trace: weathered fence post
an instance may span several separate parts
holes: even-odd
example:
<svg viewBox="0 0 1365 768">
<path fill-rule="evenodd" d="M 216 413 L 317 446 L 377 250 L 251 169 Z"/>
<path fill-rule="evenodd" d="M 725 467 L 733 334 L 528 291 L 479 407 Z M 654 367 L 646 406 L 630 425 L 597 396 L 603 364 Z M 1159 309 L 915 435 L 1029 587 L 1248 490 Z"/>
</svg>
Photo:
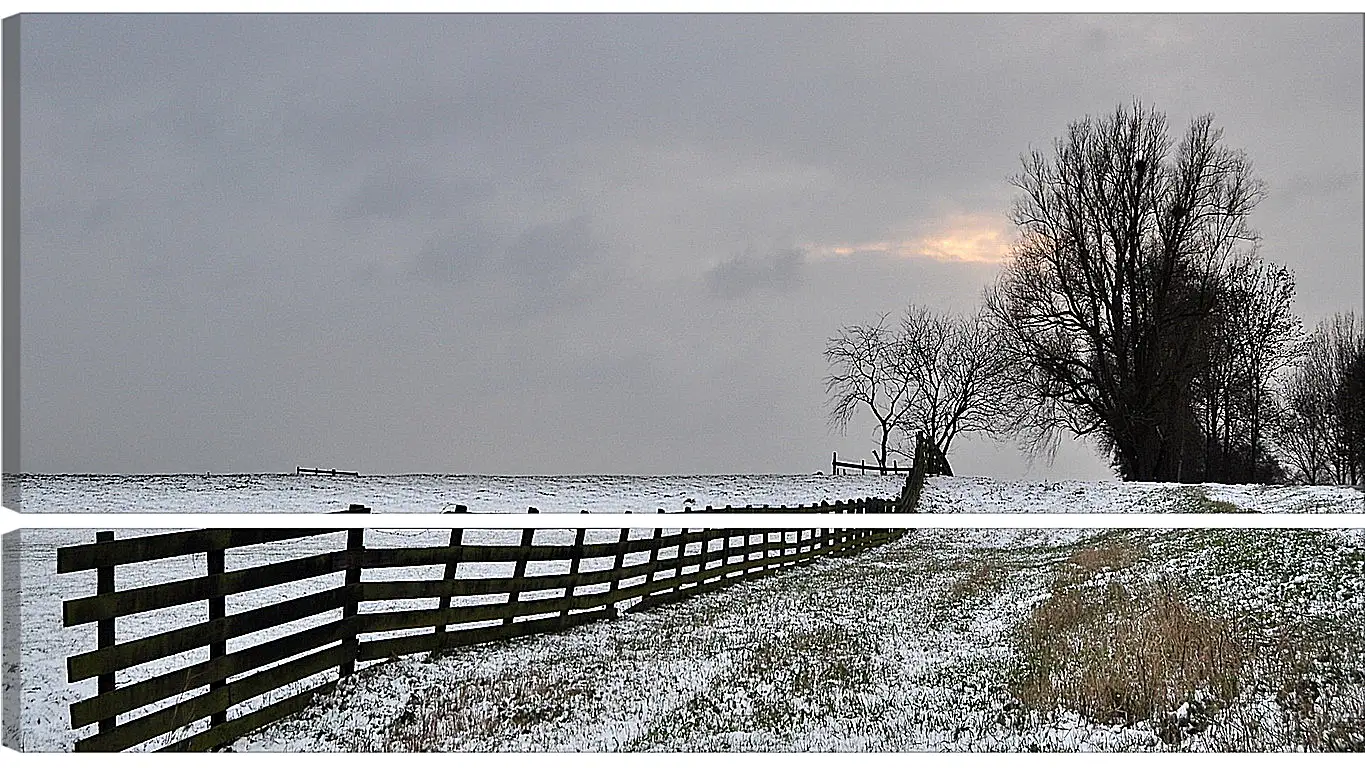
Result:
<svg viewBox="0 0 1365 768">
<path fill-rule="evenodd" d="M 696 586 L 699 590 L 706 582 L 707 576 L 706 572 L 709 564 L 710 545 L 712 540 L 709 529 L 702 528 L 702 532 L 706 534 L 702 541 L 701 558 L 697 573 L 698 579 Z"/>
<path fill-rule="evenodd" d="M 729 563 L 729 550 L 730 540 L 732 533 L 730 528 L 721 529 L 722 537 L 720 552 L 720 565 L 722 573 L 717 579 L 722 581 L 729 577 L 724 571 Z"/>
<path fill-rule="evenodd" d="M 681 535 L 682 542 L 679 546 L 676 556 L 677 562 L 677 566 L 674 570 L 674 576 L 678 582 L 671 591 L 675 594 L 682 592 L 682 581 L 680 577 L 683 575 L 683 560 L 688 546 L 686 534 L 692 530 L 684 527 L 681 531 Z"/>
<path fill-rule="evenodd" d="M 624 565 L 624 560 L 629 534 L 629 528 L 620 529 L 613 569 L 613 577 L 609 585 L 608 594 L 613 594 L 617 592 L 621 581 L 620 573 Z M 614 603 L 610 603 L 607 607 L 612 618 L 618 614 Z"/>
<path fill-rule="evenodd" d="M 577 530 L 573 547 L 569 575 L 571 577 L 568 585 L 565 590 L 566 606 L 561 613 L 561 618 L 569 616 L 569 605 L 572 601 L 576 586 L 574 578 L 580 571 L 586 529 L 580 526 Z"/>
<path fill-rule="evenodd" d="M 211 549 L 206 554 L 207 574 L 211 583 L 211 595 L 208 602 L 208 618 L 210 623 L 225 620 L 225 598 L 222 591 L 221 578 L 225 570 L 225 549 Z M 209 649 L 210 662 L 226 655 L 226 639 L 210 642 Z M 220 726 L 226 722 L 226 709 L 211 714 L 210 727 Z M 226 679 L 219 679 L 210 682 L 210 691 L 216 691 L 228 685 Z"/>
<path fill-rule="evenodd" d="M 97 624 L 97 644 L 100 649 L 116 645 L 115 618 L 100 619 Z M 101 595 L 115 592 L 115 580 L 114 565 L 98 566 L 97 573 L 97 593 Z M 98 694 L 111 693 L 115 688 L 115 673 L 113 671 L 97 676 Z M 117 721 L 117 715 L 98 721 L 98 731 L 102 733 L 115 728 Z M 114 531 L 99 531 L 96 535 L 96 542 L 108 542 L 114 539 Z"/>
<path fill-rule="evenodd" d="M 353 674 L 358 653 L 358 606 L 364 555 L 364 528 L 348 529 L 346 555 L 347 568 L 345 574 L 346 598 L 343 607 L 343 658 L 339 667 L 340 678 Z"/>
<path fill-rule="evenodd" d="M 449 547 L 453 548 L 445 567 L 443 578 L 446 587 L 453 587 L 450 583 L 456 579 L 458 572 L 458 566 L 462 556 L 462 551 L 464 528 L 451 529 L 449 540 Z M 438 636 L 437 649 L 442 647 L 447 628 L 444 618 L 444 614 L 449 611 L 453 603 L 453 594 L 447 594 L 440 600 L 440 606 L 443 614 L 443 621 L 436 626 L 435 632 Z M 453 513 L 460 514 L 467 512 L 467 507 L 463 505 L 457 505 Z"/>
<path fill-rule="evenodd" d="M 753 553 L 754 558 L 746 554 L 746 560 L 758 560 L 761 564 L 755 568 L 745 568 L 746 577 L 756 577 L 764 569 L 760 562 L 767 556 L 767 542 L 766 531 L 762 531 L 764 548 L 760 551 Z M 761 534 L 753 529 L 747 529 L 746 542 L 746 549 L 754 544 L 753 537 Z"/>
<path fill-rule="evenodd" d="M 681 593 L 683 584 L 680 577 L 683 575 L 683 562 L 688 546 L 687 535 L 692 529 L 685 528 L 680 530 L 682 543 L 678 547 L 676 555 L 677 565 L 674 569 L 673 577 L 679 580 L 672 591 L 675 594 Z M 661 515 L 664 511 L 660 510 Z"/>
<path fill-rule="evenodd" d="M 652 567 L 646 579 L 646 584 L 653 584 L 657 579 L 657 564 L 659 556 L 660 546 L 659 546 L 662 535 L 662 528 L 655 527 L 650 552 L 649 563 Z M 645 597 L 652 596 L 652 593 L 647 593 Z"/>
<path fill-rule="evenodd" d="M 530 549 L 534 537 L 535 529 L 527 528 L 522 530 L 518 555 L 514 568 L 513 581 L 519 584 L 524 578 L 530 554 Z M 519 599 L 520 589 L 513 588 L 509 593 L 508 599 L 509 611 L 508 615 L 504 617 L 503 624 L 508 625 L 513 624 L 515 607 Z M 535 513 L 535 508 L 530 508 L 529 513 Z"/>
</svg>

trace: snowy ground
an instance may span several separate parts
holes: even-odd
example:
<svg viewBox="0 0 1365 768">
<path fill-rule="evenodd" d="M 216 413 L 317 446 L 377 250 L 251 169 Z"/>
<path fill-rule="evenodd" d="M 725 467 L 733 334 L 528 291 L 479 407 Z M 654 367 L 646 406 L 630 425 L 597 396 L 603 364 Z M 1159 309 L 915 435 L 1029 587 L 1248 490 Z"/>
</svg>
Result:
<svg viewBox="0 0 1365 768">
<path fill-rule="evenodd" d="M 544 513 L 606 513 L 699 510 L 707 507 L 805 504 L 864 497 L 897 498 L 902 490 L 905 475 L 809 475 L 496 477 L 447 475 L 402 475 L 353 478 L 282 475 L 230 475 L 207 477 L 186 475 L 130 476 L 18 475 L 23 513 L 323 513 L 343 509 L 354 503 L 369 506 L 376 513 L 438 513 L 463 503 L 472 512 L 524 512 L 531 506 Z M 1086 513 L 1247 511 L 1269 513 L 1365 513 L 1365 493 L 1349 487 L 1096 482 L 1075 481 L 1023 482 L 970 477 L 930 478 L 920 512 Z"/>
<path fill-rule="evenodd" d="M 823 560 L 776 576 L 598 625 L 456 651 L 434 660 L 422 656 L 387 662 L 358 674 L 309 709 L 238 741 L 235 750 L 713 751 L 1090 750 L 1280 750 L 1297 748 L 1327 729 L 1365 748 L 1365 648 L 1358 639 L 1365 628 L 1365 539 L 1359 531 L 921 530 L 852 558 Z M 1326 635 L 1343 639 L 1329 666 L 1316 656 L 1290 676 L 1250 673 L 1236 699 L 1202 711 L 1203 698 L 1176 707 L 1163 724 L 1181 729 L 1177 741 L 1162 740 L 1162 723 L 1110 724 L 1089 721 L 1072 711 L 1040 712 L 1022 707 L 1013 687 L 1021 662 L 1019 627 L 1076 553 L 1120 545 L 1150 553 L 1134 565 L 1095 574 L 1098 579 L 1133 583 L 1173 577 L 1180 579 L 1191 605 L 1242 621 L 1241 629 L 1270 645 Z M 1284 699 L 1285 689 L 1315 691 L 1305 715 L 1302 698 Z M 1271 654 L 1248 661 L 1248 671 L 1277 661 Z"/>
<path fill-rule="evenodd" d="M 572 679 L 601 680 L 585 689 L 604 702 L 600 722 L 619 724 L 591 730 L 592 718 L 567 715 L 562 728 L 497 731 L 477 738 L 450 733 L 429 744 L 463 749 L 598 748 L 726 748 L 731 743 L 757 748 L 952 747 L 1018 745 L 1020 736 L 1068 750 L 1082 743 L 1046 733 L 1081 734 L 1099 748 L 1128 745 L 1062 719 L 1029 731 L 997 731 L 982 724 L 1009 706 L 998 685 L 1010 668 L 1010 638 L 1026 609 L 1045 596 L 1049 569 L 1066 559 L 1069 544 L 1099 532 L 929 531 L 851 559 L 828 560 L 764 581 L 577 631 L 462 651 L 468 669 L 506 678 L 488 689 L 512 697 L 500 703 L 471 698 L 467 712 L 503 712 L 515 722 L 540 715 L 518 714 L 516 698 L 539 698 L 523 656 Z M 94 540 L 90 531 L 24 530 L 19 548 L 20 635 L 6 634 L 4 684 L 7 698 L 17 689 L 21 717 L 6 717 L 6 742 L 36 751 L 63 751 L 94 729 L 67 729 L 69 703 L 94 694 L 94 680 L 66 684 L 65 657 L 94 648 L 94 625 L 63 629 L 59 601 L 94 592 L 94 573 L 55 576 L 55 548 Z M 1172 511 L 1361 512 L 1361 493 L 1352 489 L 1104 483 L 1007 483 L 975 478 L 931 478 L 922 499 L 923 512 L 1167 512 Z M 1199 592 L 1211 605 L 1232 595 L 1259 603 L 1223 605 L 1230 612 L 1260 611 L 1273 628 L 1316 616 L 1334 627 L 1362 629 L 1360 533 L 1247 531 L 1253 542 L 1312 541 L 1316 545 L 1274 550 L 1275 557 L 1249 570 L 1218 566 L 1202 544 L 1158 564 L 1197 586 L 1220 581 L 1228 587 Z M 669 492 L 693 494 L 661 507 L 679 509 L 687 497 L 703 504 L 773 503 L 896 494 L 903 477 L 850 476 L 717 481 L 715 497 L 699 493 L 701 478 L 653 479 L 692 483 Z M 505 489 L 489 506 L 531 506 L 555 512 L 538 493 L 564 493 L 559 511 L 650 509 L 639 500 L 653 493 L 586 483 L 574 502 L 565 487 L 534 483 L 520 498 Z M 202 604 L 119 619 L 119 640 L 203 621 L 207 610 Z M 226 563 L 230 570 L 338 547 L 338 537 L 234 550 Z M 669 721 L 692 722 L 686 712 L 668 714 L 668 702 L 698 698 L 701 703 L 735 720 L 737 737 L 700 721 L 678 733 L 647 735 Z M 230 613 L 339 585 L 336 575 L 229 598 Z M 347 681 L 347 690 L 410 676 L 443 680 L 440 667 L 409 658 Z M 135 570 L 140 584 L 199 575 L 205 567 L 203 555 L 163 560 Z M 370 545 L 442 544 L 448 532 L 368 531 Z M 241 748 L 312 744 L 303 724 L 319 708 L 285 731 L 273 730 Z M 765 712 L 776 702 L 795 712 L 790 732 L 742 719 L 744 711 Z M 204 658 L 203 650 L 137 668 L 121 684 Z M 904 737 L 857 719 L 860 706 L 905 726 Z M 974 599 L 960 599 L 984 568 L 1000 578 Z M 1311 607 L 1277 603 L 1289 583 L 1315 600 Z M 1175 533 L 1113 533 L 1157 537 L 1234 535 L 1219 531 Z M 420 746 L 399 724 L 388 747 Z M 229 651 L 269 639 L 268 632 L 229 641 Z M 770 662 L 795 677 L 790 684 L 759 669 Z M 325 614 L 284 627 L 291 632 L 336 617 Z M 432 569 L 405 569 L 402 578 L 437 578 Z M 711 701 L 729 688 L 749 704 Z M 634 704 L 629 680 L 651 681 Z M 569 536 L 566 531 L 538 531 L 537 543 Z M 131 569 L 119 568 L 119 588 L 132 587 Z M 481 531 L 480 540 L 518 535 L 513 531 Z M 829 686 L 810 682 L 843 676 L 853 682 Z M 614 531 L 596 531 L 589 540 L 614 540 Z M 939 731 L 949 725 L 968 729 L 951 738 Z M 509 575 L 490 565 L 487 575 Z M 343 739 L 332 747 L 357 747 Z M 618 672 L 608 661 L 623 658 Z"/>
<path fill-rule="evenodd" d="M 1059 513 L 1082 514 L 1251 512 L 1269 514 L 1365 514 L 1365 493 L 1355 488 L 1335 486 L 1289 486 L 1155 483 L 1106 481 L 1093 482 L 1069 480 L 1046 482 L 1005 481 L 976 477 L 930 477 L 917 510 L 921 513 L 1036 514 Z"/>
<path fill-rule="evenodd" d="M 6 557 L 10 556 L 9 538 L 18 535 L 19 585 L 6 584 L 4 588 L 20 590 L 18 637 L 6 637 L 3 682 L 6 697 L 19 688 L 20 719 L 5 719 L 5 742 L 32 751 L 69 751 L 76 740 L 94 734 L 94 725 L 74 731 L 68 728 L 70 703 L 95 695 L 95 679 L 67 684 L 65 672 L 66 657 L 96 648 L 95 624 L 64 628 L 61 621 L 61 600 L 95 594 L 95 573 L 56 574 L 56 548 L 95 540 L 91 531 L 39 529 L 7 533 Z M 267 564 L 345 548 L 344 532 L 230 550 L 225 563 L 228 570 Z M 116 639 L 121 642 L 207 621 L 206 601 L 118 618 Z M 119 590 L 202 575 L 207 567 L 204 554 L 157 560 L 115 570 Z M 340 586 L 345 574 L 336 573 L 229 596 L 226 610 L 231 614 Z M 449 543 L 449 530 L 366 530 L 367 547 L 439 546 Z M 228 653 L 341 618 L 339 608 L 264 631 L 227 640 Z M 122 686 L 208 659 L 206 648 L 159 659 L 118 674 Z M 440 579 L 443 566 L 367 569 L 363 579 Z M 520 530 L 466 530 L 465 544 L 518 544 Z M 457 572 L 460 577 L 511 577 L 513 563 L 464 563 Z M 435 599 L 362 602 L 361 612 L 436 607 Z M 253 710 L 330 677 L 325 673 L 247 704 Z M 535 535 L 535 544 L 571 544 L 575 533 L 566 529 L 539 529 Z M 529 564 L 527 576 L 566 573 L 569 562 Z M 618 530 L 588 530 L 586 543 L 616 542 Z M 506 600 L 505 595 L 454 598 L 454 605 Z M 147 744 L 152 748 L 182 738 L 203 727 L 196 726 Z M 610 567 L 610 558 L 585 559 L 580 567 L 585 571 Z M 118 539 L 167 531 L 130 529 L 118 531 Z M 648 559 L 648 552 L 626 555 L 626 566 Z M 423 631 L 413 630 L 365 635 L 373 639 Z M 175 702 L 171 699 L 132 714 L 144 714 Z M 525 592 L 523 599 L 555 596 L 547 592 Z M 632 539 L 651 535 L 653 529 L 632 531 Z M 187 691 L 180 699 L 207 691 L 202 688 Z M 16 662 L 11 650 L 18 646 L 20 656 Z M 693 544 L 687 553 L 696 554 L 700 545 Z M 625 587 L 637 582 L 643 577 L 622 582 Z M 601 584 L 582 593 L 607 588 Z"/>
<path fill-rule="evenodd" d="M 905 481 L 905 475 L 858 475 L 593 476 L 521 477 L 508 476 L 410 475 L 351 477 L 276 475 L 197 476 L 17 475 L 22 513 L 219 513 L 327 513 L 363 503 L 375 513 L 439 513 L 463 504 L 472 512 L 524 513 L 531 506 L 543 513 L 602 513 L 682 511 L 686 505 L 698 510 L 706 506 L 789 505 L 867 497 L 898 498 Z"/>
</svg>

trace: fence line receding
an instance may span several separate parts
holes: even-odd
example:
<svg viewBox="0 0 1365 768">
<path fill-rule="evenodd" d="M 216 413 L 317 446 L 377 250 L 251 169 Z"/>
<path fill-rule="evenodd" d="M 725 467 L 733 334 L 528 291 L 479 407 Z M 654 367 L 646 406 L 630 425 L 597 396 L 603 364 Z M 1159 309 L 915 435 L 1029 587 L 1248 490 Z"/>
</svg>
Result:
<svg viewBox="0 0 1365 768">
<path fill-rule="evenodd" d="M 535 529 L 523 529 L 517 544 L 473 542 L 468 529 L 451 529 L 446 544 L 383 547 L 366 541 L 366 529 L 210 529 L 115 539 L 112 532 L 99 532 L 96 542 L 58 548 L 57 573 L 96 572 L 96 594 L 63 601 L 63 625 L 96 625 L 96 648 L 67 657 L 67 682 L 96 679 L 96 694 L 70 705 L 70 727 L 95 731 L 75 741 L 77 751 L 120 751 L 152 743 L 161 750 L 211 750 L 298 711 L 365 662 L 558 630 L 690 597 L 809 562 L 816 557 L 850 555 L 901 536 L 902 529 L 818 528 L 788 529 L 626 529 L 599 532 L 607 539 L 590 543 L 583 527 L 575 530 L 571 543 L 535 543 Z M 873 514 L 914 512 L 929 466 L 921 450 L 898 499 L 858 499 L 808 506 L 731 509 L 735 512 Z M 137 636 L 136 621 L 156 611 L 190 612 L 206 609 L 206 620 Z M 147 585 L 145 576 L 158 560 L 190 557 L 196 575 L 181 567 L 171 580 Z M 266 547 L 283 558 L 268 563 L 241 557 L 242 549 Z M 118 589 L 116 568 L 125 580 L 143 585 Z M 248 565 L 227 569 L 229 554 Z M 229 603 L 252 603 L 256 604 L 229 612 Z M 322 550 L 294 556 L 289 548 Z M 412 575 L 425 568 L 435 577 Z"/>
</svg>

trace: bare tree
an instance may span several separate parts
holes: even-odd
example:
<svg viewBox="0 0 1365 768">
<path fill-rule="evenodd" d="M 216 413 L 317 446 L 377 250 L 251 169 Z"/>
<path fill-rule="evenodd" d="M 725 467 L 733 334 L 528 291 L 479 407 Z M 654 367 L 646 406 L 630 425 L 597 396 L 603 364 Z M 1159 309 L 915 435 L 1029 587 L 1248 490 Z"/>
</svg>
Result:
<svg viewBox="0 0 1365 768">
<path fill-rule="evenodd" d="M 1280 398 L 1282 374 L 1300 350 L 1301 324 L 1291 309 L 1295 283 L 1288 269 L 1248 256 L 1235 262 L 1229 276 L 1231 282 L 1219 288 L 1214 309 L 1203 335 L 1203 356 L 1194 381 L 1194 405 L 1203 434 L 1202 471 L 1185 478 L 1229 482 L 1268 482 L 1280 479 L 1279 463 L 1271 453 L 1267 438 L 1283 411 Z"/>
<path fill-rule="evenodd" d="M 910 382 L 905 378 L 900 361 L 900 341 L 894 330 L 887 325 L 888 315 L 883 314 L 875 325 L 852 325 L 841 328 L 838 335 L 829 339 L 824 353 L 828 363 L 835 371 L 824 379 L 831 409 L 831 422 L 842 432 L 857 413 L 866 407 L 877 423 L 874 433 L 880 447 L 872 453 L 881 469 L 886 469 L 892 434 L 897 428 L 909 403 Z"/>
<path fill-rule="evenodd" d="M 1035 151 L 1023 159 L 1023 173 L 1012 180 L 1021 193 L 1012 216 L 1021 233 L 1012 257 L 986 301 L 1016 359 L 1027 372 L 1017 377 L 1022 402 L 1029 402 L 1037 442 L 1053 439 L 1060 430 L 1094 437 L 1111 450 L 1116 467 L 1124 479 L 1151 480 L 1179 479 L 1186 446 L 1198 441 L 1197 422 L 1189 401 L 1199 362 L 1199 330 L 1215 307 L 1218 286 L 1225 284 L 1231 258 L 1258 239 L 1246 219 L 1265 193 L 1244 153 L 1224 147 L 1210 115 L 1194 120 L 1177 147 L 1168 136 L 1165 116 L 1136 104 L 1099 119 L 1089 118 L 1073 123 L 1050 157 Z"/>
<path fill-rule="evenodd" d="M 1358 322 L 1354 312 L 1336 314 L 1320 322 L 1305 344 L 1301 358 L 1283 387 L 1286 416 L 1275 441 L 1304 481 L 1310 484 L 1328 482 L 1355 484 L 1365 479 L 1365 418 L 1362 394 L 1365 386 L 1365 326 Z"/>
<path fill-rule="evenodd" d="M 1347 356 L 1342 369 L 1342 378 L 1337 390 L 1338 411 L 1341 415 L 1341 437 L 1344 456 L 1349 467 L 1350 482 L 1354 485 L 1365 485 L 1365 324 L 1355 327 L 1355 334 L 1346 337 L 1355 341 L 1347 347 Z M 1355 325 L 1353 314 L 1347 314 L 1351 325 Z"/>
<path fill-rule="evenodd" d="M 956 436 L 971 433 L 993 433 L 1001 423 L 1008 406 L 998 392 L 1005 373 L 1005 359 L 984 309 L 966 317 L 938 313 L 912 305 L 901 318 L 899 376 L 910 383 L 910 396 L 898 426 L 907 440 L 896 449 L 897 453 L 913 458 L 915 433 L 922 432 L 946 457 Z"/>
<path fill-rule="evenodd" d="M 1276 437 L 1277 448 L 1297 475 L 1297 479 L 1308 484 L 1318 484 L 1328 479 L 1332 449 L 1331 410 L 1331 391 L 1326 368 L 1312 362 L 1311 341 L 1303 361 L 1289 376 L 1281 392 L 1285 408 Z"/>
</svg>

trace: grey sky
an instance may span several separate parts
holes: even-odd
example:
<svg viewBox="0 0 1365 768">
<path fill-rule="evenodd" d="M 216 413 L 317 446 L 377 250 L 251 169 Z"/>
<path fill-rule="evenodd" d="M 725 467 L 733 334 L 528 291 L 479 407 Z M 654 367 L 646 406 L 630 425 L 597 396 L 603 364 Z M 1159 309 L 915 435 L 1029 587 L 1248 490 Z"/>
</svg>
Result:
<svg viewBox="0 0 1365 768">
<path fill-rule="evenodd" d="M 917 302 L 943 309 L 972 309 L 1012 237 L 1006 216 L 1021 152 L 1049 146 L 1070 121 L 1139 98 L 1167 112 L 1176 133 L 1196 114 L 1213 111 L 1230 145 L 1246 149 L 1271 192 L 1252 220 L 1264 237 L 1261 254 L 1295 269 L 1304 322 L 1362 305 L 1362 24 L 1360 16 L 136 16 L 26 16 L 22 21 L 21 469 L 30 472 L 253 472 L 322 464 L 376 473 L 421 471 L 499 474 L 805 472 L 828 468 L 829 452 L 868 457 L 871 423 L 855 423 L 843 437 L 827 427 L 821 348 L 836 328 Z M 969 442 L 953 458 L 960 474 L 1100 477 L 1105 467 L 1088 448 L 1066 447 L 1055 466 L 1028 467 L 1013 448 Z"/>
</svg>

